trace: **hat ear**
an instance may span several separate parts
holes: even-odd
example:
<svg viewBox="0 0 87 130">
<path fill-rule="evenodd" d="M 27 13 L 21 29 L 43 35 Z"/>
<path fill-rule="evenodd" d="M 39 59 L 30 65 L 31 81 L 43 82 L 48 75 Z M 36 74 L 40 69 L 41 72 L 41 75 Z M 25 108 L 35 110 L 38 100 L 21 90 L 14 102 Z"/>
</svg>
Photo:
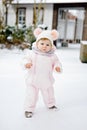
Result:
<svg viewBox="0 0 87 130">
<path fill-rule="evenodd" d="M 59 35 L 58 31 L 54 29 L 51 31 L 51 35 L 53 40 L 57 40 Z"/>
<path fill-rule="evenodd" d="M 42 32 L 42 29 L 40 28 L 36 28 L 34 31 L 34 36 L 37 38 L 40 33 Z"/>
</svg>

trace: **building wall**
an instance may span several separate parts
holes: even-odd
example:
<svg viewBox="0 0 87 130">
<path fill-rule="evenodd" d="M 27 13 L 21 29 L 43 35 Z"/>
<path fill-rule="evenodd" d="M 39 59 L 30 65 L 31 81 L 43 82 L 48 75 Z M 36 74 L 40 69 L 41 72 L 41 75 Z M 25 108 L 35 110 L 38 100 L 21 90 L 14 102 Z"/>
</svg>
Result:
<svg viewBox="0 0 87 130">
<path fill-rule="evenodd" d="M 44 25 L 45 23 L 48 27 L 48 29 L 52 29 L 52 25 L 53 15 L 53 4 L 48 4 L 46 5 L 45 6 L 44 19 Z"/>
<path fill-rule="evenodd" d="M 27 27 L 31 25 L 32 25 L 33 19 L 33 5 L 29 5 L 25 6 L 26 8 L 26 25 Z"/>
<path fill-rule="evenodd" d="M 9 6 L 8 11 L 7 24 L 11 26 L 14 26 L 15 24 L 16 17 L 15 13 L 16 11 L 14 7 L 13 6 Z"/>
<path fill-rule="evenodd" d="M 52 24 L 53 12 L 53 4 L 48 4 L 43 7 L 45 7 L 44 12 L 44 20 L 43 25 L 44 23 L 47 27 L 48 25 L 49 30 L 50 29 L 52 28 Z M 32 25 L 33 21 L 33 4 L 29 4 L 27 5 L 20 5 L 17 7 L 22 7 L 26 8 L 26 25 L 27 27 L 31 25 Z M 16 10 L 17 6 L 15 5 L 13 5 L 9 7 L 8 12 L 8 25 L 13 26 L 15 25 L 16 17 Z"/>
<path fill-rule="evenodd" d="M 58 9 L 64 6 L 64 4 L 61 4 L 60 6 L 57 4 L 52 5 L 54 4 L 45 4 L 44 7 L 45 8 L 44 13 L 44 20 L 43 24 L 47 25 L 48 27 L 48 29 L 56 28 L 57 30 L 58 26 Z M 21 4 L 21 5 L 18 6 L 21 7 L 25 7 L 26 9 L 26 26 L 28 26 L 32 25 L 33 21 L 33 4 L 24 4 L 26 5 Z M 78 39 L 80 38 L 81 40 L 83 35 L 83 40 L 87 40 L 87 34 L 86 36 L 87 32 L 87 7 L 85 9 L 85 14 L 84 27 L 82 21 L 78 23 L 78 27 L 77 29 L 78 31 L 80 26 L 81 28 L 80 24 L 81 25 L 83 26 L 80 31 L 80 32 L 82 31 L 81 35 L 80 36 L 78 32 L 76 35 L 77 39 Z M 16 19 L 16 5 L 13 5 L 9 7 L 8 12 L 8 25 L 13 26 L 15 25 Z M 82 7 L 83 7 L 87 6 L 84 4 L 79 5 Z M 68 3 L 65 8 L 67 7 L 71 7 L 71 4 L 68 5 Z M 74 4 L 73 5 L 72 7 L 76 7 L 74 6 L 78 7 L 78 5 Z"/>
</svg>

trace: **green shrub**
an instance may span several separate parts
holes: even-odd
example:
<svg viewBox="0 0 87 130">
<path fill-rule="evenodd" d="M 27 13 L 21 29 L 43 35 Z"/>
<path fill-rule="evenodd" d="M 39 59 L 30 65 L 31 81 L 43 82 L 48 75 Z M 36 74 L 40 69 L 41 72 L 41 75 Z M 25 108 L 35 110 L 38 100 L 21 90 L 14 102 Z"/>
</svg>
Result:
<svg viewBox="0 0 87 130">
<path fill-rule="evenodd" d="M 32 47 L 32 43 L 35 42 L 36 38 L 35 40 L 35 37 L 33 33 L 34 29 L 33 26 L 31 26 L 26 29 L 25 37 L 26 41 L 30 43 L 30 50 Z"/>
<path fill-rule="evenodd" d="M 33 35 L 34 27 L 33 26 L 29 26 L 27 29 L 26 26 L 21 27 L 23 28 L 18 28 L 15 26 L 7 26 L 5 27 L 3 28 L 5 29 L 0 30 L 0 43 L 5 43 L 3 44 L 8 43 L 10 43 L 17 46 L 18 45 L 23 43 L 24 42 L 25 42 L 29 43 L 30 47 L 29 45 L 30 50 L 32 47 L 32 43 L 36 40 L 34 34 Z"/>
</svg>

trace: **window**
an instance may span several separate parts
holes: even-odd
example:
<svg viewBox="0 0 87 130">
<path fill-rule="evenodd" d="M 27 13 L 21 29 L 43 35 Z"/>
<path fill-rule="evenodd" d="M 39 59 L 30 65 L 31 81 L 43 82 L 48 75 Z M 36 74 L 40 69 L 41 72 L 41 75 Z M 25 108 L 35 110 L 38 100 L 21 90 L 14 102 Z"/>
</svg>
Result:
<svg viewBox="0 0 87 130">
<path fill-rule="evenodd" d="M 26 9 L 24 8 L 19 8 L 18 11 L 18 24 L 25 24 L 26 18 Z"/>
<path fill-rule="evenodd" d="M 61 19 L 65 19 L 66 12 L 64 10 L 60 9 L 59 12 L 59 18 Z"/>
</svg>

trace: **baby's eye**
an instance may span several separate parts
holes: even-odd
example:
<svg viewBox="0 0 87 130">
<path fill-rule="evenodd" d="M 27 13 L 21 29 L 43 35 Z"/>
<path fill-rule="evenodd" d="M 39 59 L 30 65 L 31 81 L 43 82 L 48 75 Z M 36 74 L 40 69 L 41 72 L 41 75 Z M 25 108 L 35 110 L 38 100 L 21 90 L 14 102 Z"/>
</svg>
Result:
<svg viewBox="0 0 87 130">
<path fill-rule="evenodd" d="M 44 43 L 41 43 L 41 45 L 44 45 Z"/>
<path fill-rule="evenodd" d="M 46 46 L 49 46 L 49 44 L 46 44 Z"/>
</svg>

